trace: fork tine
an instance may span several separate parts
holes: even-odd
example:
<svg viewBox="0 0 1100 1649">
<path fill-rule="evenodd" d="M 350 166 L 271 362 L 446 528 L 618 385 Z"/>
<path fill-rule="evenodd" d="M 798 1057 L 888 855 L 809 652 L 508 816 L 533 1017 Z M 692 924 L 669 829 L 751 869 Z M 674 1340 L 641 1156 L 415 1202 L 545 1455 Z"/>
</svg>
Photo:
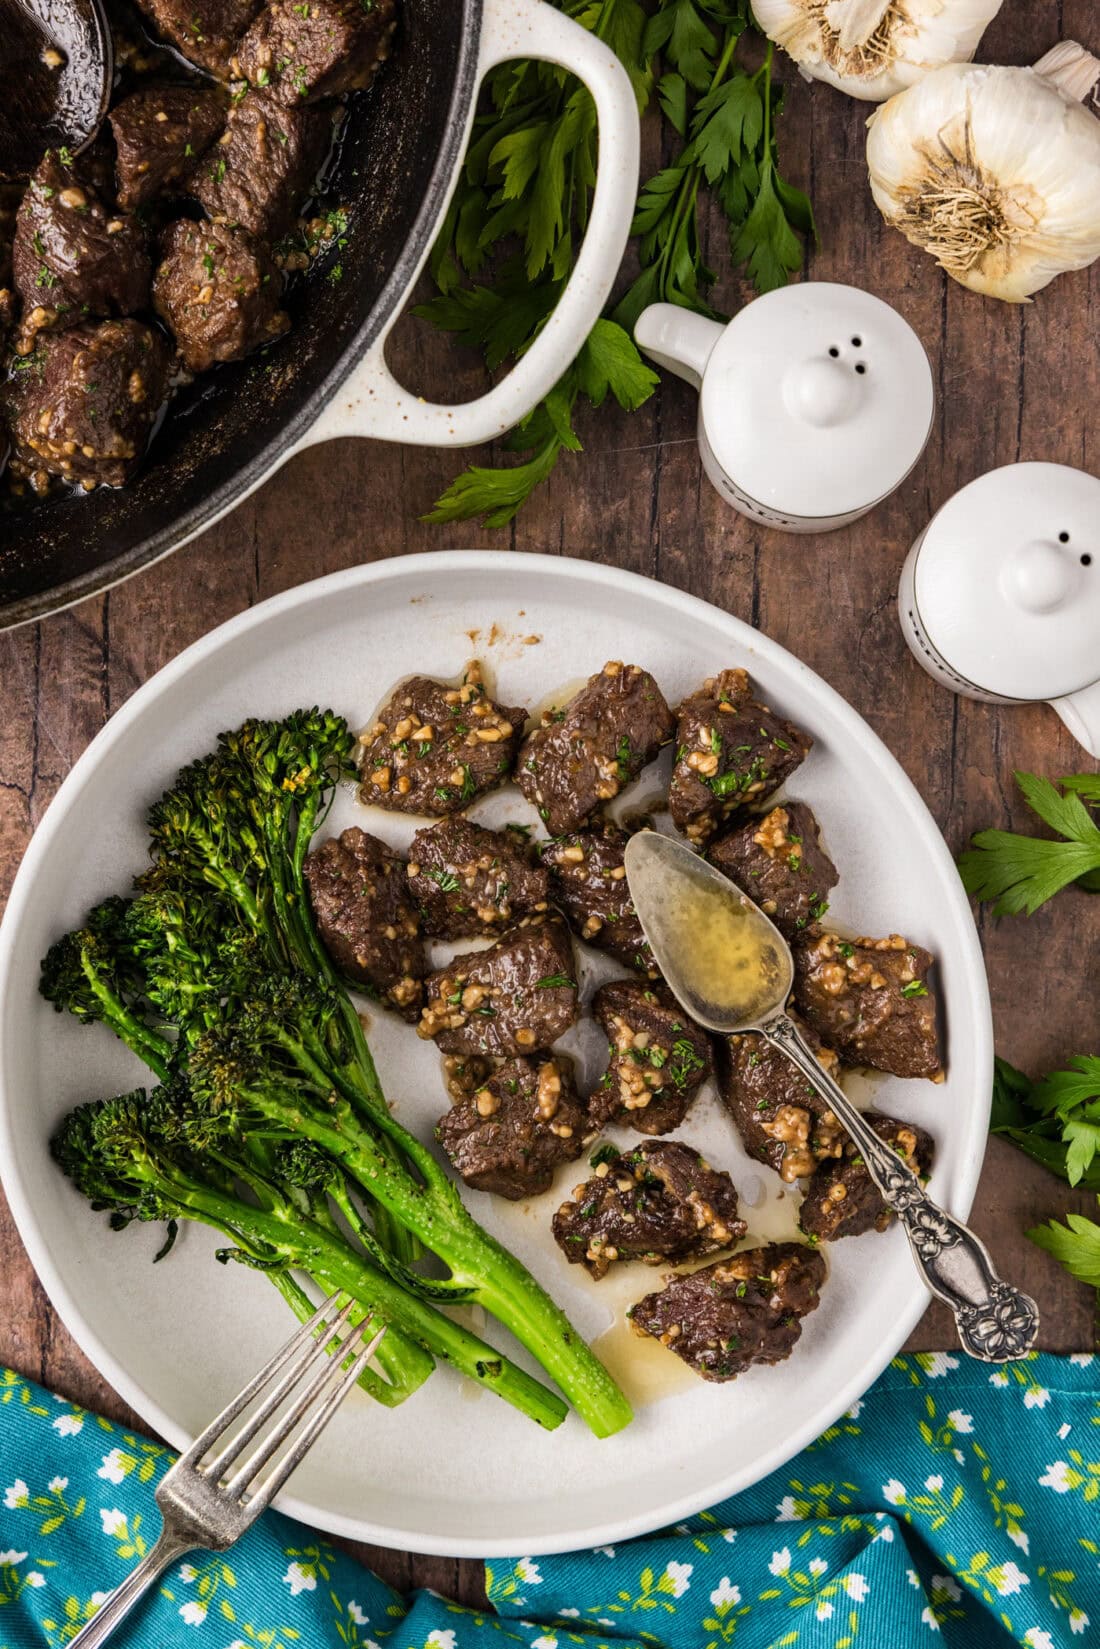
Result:
<svg viewBox="0 0 1100 1649">
<path fill-rule="evenodd" d="M 326 1352 L 336 1339 L 354 1307 L 354 1301 L 349 1299 L 334 1321 L 324 1324 L 325 1332 L 316 1338 L 311 1337 L 242 1428 L 208 1464 L 199 1468 L 216 1484 L 311 1368 L 318 1356 Z M 338 1296 L 333 1296 L 321 1313 L 335 1302 Z M 261 1386 L 267 1382 L 261 1378 Z"/>
<path fill-rule="evenodd" d="M 211 1473 L 212 1479 L 229 1499 L 237 1499 L 294 1430 L 298 1423 L 330 1385 L 334 1385 L 333 1374 L 338 1375 L 353 1347 L 346 1340 L 339 1346 L 336 1357 L 322 1360 L 322 1364 L 298 1393 L 289 1409 L 280 1416 L 274 1428 L 258 1444 L 246 1461 L 235 1470 L 231 1477 L 223 1482 L 224 1465 L 217 1474 Z M 235 1442 L 232 1455 L 235 1460 L 241 1451 Z M 254 1436 L 258 1428 L 252 1425 L 250 1435 Z M 273 1403 L 266 1406 L 270 1412 L 277 1405 Z"/>
<path fill-rule="evenodd" d="M 336 1292 L 322 1304 L 308 1321 L 304 1322 L 284 1344 L 197 1437 L 192 1445 L 179 1459 L 177 1465 L 195 1467 L 210 1447 L 276 1373 L 305 1345 L 330 1310 L 334 1308 L 340 1297 Z"/>
<path fill-rule="evenodd" d="M 384 1326 L 360 1352 L 346 1370 L 341 1381 L 316 1410 L 284 1458 L 276 1464 L 262 1486 L 244 1502 L 245 1511 L 250 1518 L 258 1516 L 271 1502 L 312 1446 L 363 1370 L 387 1332 Z"/>
</svg>

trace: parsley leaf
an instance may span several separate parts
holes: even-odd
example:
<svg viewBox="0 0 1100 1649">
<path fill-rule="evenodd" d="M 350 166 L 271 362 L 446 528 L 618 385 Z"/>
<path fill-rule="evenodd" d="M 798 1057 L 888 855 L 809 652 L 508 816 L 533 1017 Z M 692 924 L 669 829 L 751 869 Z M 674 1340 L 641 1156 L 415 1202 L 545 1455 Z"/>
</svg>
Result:
<svg viewBox="0 0 1100 1649">
<path fill-rule="evenodd" d="M 1070 1058 L 1066 1069 L 1055 1071 L 1036 1083 L 1001 1058 L 996 1058 L 990 1132 L 1007 1138 L 1029 1156 L 1072 1185 L 1100 1190 L 1100 1056 L 1083 1055 Z"/>
<path fill-rule="evenodd" d="M 994 901 L 993 915 L 1031 914 L 1073 881 L 1092 893 L 1100 890 L 1100 828 L 1092 814 L 1100 805 L 1100 775 L 1072 775 L 1056 782 L 1019 770 L 1014 777 L 1030 808 L 1063 839 L 1059 841 L 990 829 L 973 835 L 970 847 L 959 856 L 958 867 L 966 890 L 982 901 Z"/>
<path fill-rule="evenodd" d="M 1100 1290 L 1100 1225 L 1083 1215 L 1069 1212 L 1063 1226 L 1053 1219 L 1045 1225 L 1030 1229 L 1027 1234 L 1031 1241 L 1049 1253 L 1077 1279 Z"/>
</svg>

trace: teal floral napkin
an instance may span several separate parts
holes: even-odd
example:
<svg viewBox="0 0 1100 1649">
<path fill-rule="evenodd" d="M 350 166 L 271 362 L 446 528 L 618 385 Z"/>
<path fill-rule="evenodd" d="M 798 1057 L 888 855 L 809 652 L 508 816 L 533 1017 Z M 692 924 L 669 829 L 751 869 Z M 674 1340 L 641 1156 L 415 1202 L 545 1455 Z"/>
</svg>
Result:
<svg viewBox="0 0 1100 1649">
<path fill-rule="evenodd" d="M 489 1565 L 488 1590 L 497 1614 L 473 1613 L 424 1591 L 405 1599 L 305 1527 L 271 1512 L 225 1556 L 197 1553 L 176 1568 L 115 1639 L 120 1649 L 502 1649 L 622 1649 L 645 1644 L 672 1649 L 935 1649 L 1070 1649 L 1100 1642 L 1100 1359 L 1035 1354 L 1025 1363 L 994 1371 L 952 1354 L 899 1357 L 864 1398 L 801 1455 L 749 1491 L 646 1539 L 558 1557 L 521 1557 Z M 165 1449 L 50 1394 L 9 1370 L 0 1377 L 0 1649 L 65 1646 L 157 1535 L 154 1486 L 171 1458 Z"/>
</svg>

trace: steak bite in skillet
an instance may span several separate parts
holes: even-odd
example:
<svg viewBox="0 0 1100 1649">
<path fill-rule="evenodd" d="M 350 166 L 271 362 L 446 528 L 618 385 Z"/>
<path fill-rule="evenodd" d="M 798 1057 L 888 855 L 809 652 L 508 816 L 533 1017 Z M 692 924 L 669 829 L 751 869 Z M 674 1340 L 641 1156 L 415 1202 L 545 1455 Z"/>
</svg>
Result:
<svg viewBox="0 0 1100 1649">
<path fill-rule="evenodd" d="M 596 1174 L 573 1190 L 572 1197 L 561 1205 L 552 1221 L 553 1235 L 570 1262 L 584 1264 L 594 1278 L 600 1280 L 615 1261 L 641 1260 L 650 1264 L 705 1256 L 737 1243 L 748 1228 L 738 1216 L 737 1192 L 727 1172 L 713 1170 L 695 1149 L 680 1141 L 650 1141 L 621 1155 L 609 1146 L 600 1149 Z"/>
<path fill-rule="evenodd" d="M 799 1213 L 800 1228 L 808 1235 L 823 1241 L 885 1229 L 895 1217 L 874 1185 L 857 1144 L 845 1136 L 841 1155 L 822 1162 L 810 1179 Z M 918 1127 L 881 1114 L 867 1112 L 866 1121 L 911 1171 L 922 1177 L 930 1171 L 935 1149 L 930 1135 Z"/>
<path fill-rule="evenodd" d="M 642 771 L 672 737 L 673 717 L 653 677 L 637 666 L 611 660 L 564 708 L 544 710 L 540 724 L 524 741 L 517 760 L 516 780 L 524 796 L 538 811 L 551 835 L 558 836 L 581 828 L 601 805 L 613 798 Z"/>
<path fill-rule="evenodd" d="M 180 219 L 168 227 L 162 239 L 164 257 L 156 271 L 153 290 L 154 308 L 175 336 L 185 368 L 198 374 L 216 363 L 237 359 L 286 332 L 290 318 L 280 306 L 283 277 L 265 247 L 243 232 L 221 224 Z"/>
<path fill-rule="evenodd" d="M 725 818 L 764 801 L 796 770 L 812 746 L 809 736 L 756 700 L 746 670 L 731 668 L 708 680 L 680 705 L 676 737 L 676 754 L 669 799 L 672 820 L 697 845 L 707 841 Z"/>
<path fill-rule="evenodd" d="M 50 476 L 58 476 L 89 491 L 99 485 L 122 486 L 142 459 L 152 424 L 166 396 L 169 354 L 162 336 L 132 318 L 82 325 L 60 333 L 42 335 L 33 354 L 25 357 L 9 386 L 6 401 L 13 447 L 12 470 L 29 478 L 36 492 L 47 491 Z"/>
<path fill-rule="evenodd" d="M 228 100 L 218 88 L 161 84 L 145 86 L 129 95 L 112 109 L 109 118 L 116 145 L 117 200 L 128 211 L 147 204 L 163 191 L 171 191 L 193 172 L 195 163 L 223 129 Z"/>
<path fill-rule="evenodd" d="M 338 969 L 371 995 L 412 1023 L 419 1013 L 426 962 L 420 941 L 418 912 L 408 894 L 405 864 L 384 843 L 353 826 L 308 854 L 304 870 L 319 935 Z"/>
<path fill-rule="evenodd" d="M 794 947 L 795 977 L 793 999 L 801 1014 L 846 1064 L 868 1066 L 902 1077 L 943 1078 L 937 1051 L 936 1005 L 925 981 L 934 960 L 928 952 L 897 935 L 881 939 L 859 938 L 849 942 L 829 932 Z"/>
<path fill-rule="evenodd" d="M 550 871 L 554 896 L 578 938 L 609 954 L 650 979 L 658 978 L 658 969 L 636 913 L 627 885 L 624 857 L 628 833 L 608 822 L 600 829 L 569 833 L 540 843 L 541 861 Z"/>
<path fill-rule="evenodd" d="M 527 711 L 495 704 L 487 694 L 477 660 L 468 665 L 460 687 L 419 675 L 399 685 L 372 725 L 361 732 L 360 795 L 363 802 L 392 810 L 437 817 L 460 811 L 477 797 L 501 785 L 509 776 Z"/>
<path fill-rule="evenodd" d="M 508 931 L 498 942 L 484 951 L 456 956 L 448 965 L 429 974 L 425 982 L 425 999 L 417 1034 L 434 1039 L 443 1053 L 501 1056 L 528 1054 L 547 1048 L 574 1023 L 579 1012 L 571 941 L 563 923 L 555 919 L 530 918 Z"/>
<path fill-rule="evenodd" d="M 839 1156 L 846 1136 L 828 1105 L 781 1050 L 770 1045 L 762 1036 L 750 1032 L 718 1040 L 716 1064 L 719 1094 L 737 1126 L 747 1153 L 773 1168 L 787 1184 L 812 1174 L 821 1161 Z M 814 1029 L 798 1020 L 799 1026 L 823 1068 L 836 1079 L 840 1070 L 837 1055 L 822 1044 Z"/>
<path fill-rule="evenodd" d="M 657 1338 L 705 1379 L 719 1382 L 733 1378 L 755 1363 L 774 1364 L 788 1357 L 800 1336 L 802 1318 L 817 1307 L 826 1269 L 822 1255 L 806 1245 L 782 1243 L 745 1251 L 687 1275 L 673 1276 L 663 1291 L 646 1295 L 629 1312 L 634 1331 Z"/>
<path fill-rule="evenodd" d="M 314 101 L 368 87 L 388 53 L 396 21 L 395 0 L 374 0 L 367 6 L 360 0 L 311 0 L 305 5 L 298 0 L 270 0 L 243 36 L 234 55 L 233 73 L 255 86 L 269 89 L 272 96 L 286 103 Z"/>
<path fill-rule="evenodd" d="M 230 107 L 222 135 L 197 164 L 188 186 L 213 221 L 240 227 L 258 237 L 273 241 L 290 228 L 304 199 L 312 193 L 317 175 L 327 154 L 334 131 L 331 111 L 318 107 L 290 107 L 261 92 L 250 90 Z"/>
<path fill-rule="evenodd" d="M 178 49 L 183 56 L 224 81 L 230 78 L 230 57 L 239 38 L 260 8 L 263 0 L 137 0 L 139 7 L 149 18 L 158 34 Z"/>
<path fill-rule="evenodd" d="M 588 1101 L 594 1120 L 601 1126 L 617 1121 L 650 1135 L 665 1134 L 680 1125 L 701 1084 L 712 1074 L 709 1037 L 684 1012 L 664 985 L 649 986 L 633 981 L 613 981 L 598 989 L 592 1004 L 593 1015 L 608 1037 L 611 1064 Z"/>
<path fill-rule="evenodd" d="M 540 1059 L 514 1058 L 503 1061 L 477 1089 L 443 1116 L 435 1132 L 461 1178 L 474 1188 L 515 1200 L 547 1191 L 559 1164 L 581 1156 L 589 1129 L 588 1118 L 575 1090 L 570 1060 L 546 1056 Z"/>
<path fill-rule="evenodd" d="M 23 317 L 17 352 L 29 354 L 37 332 L 64 327 L 91 317 L 121 317 L 147 307 L 152 269 L 143 228 L 134 216 L 117 209 L 111 201 L 101 150 L 64 163 L 58 151 L 47 151 L 28 184 L 18 211 L 13 249 L 13 282 L 23 304 Z"/>
<path fill-rule="evenodd" d="M 774 807 L 764 818 L 753 818 L 708 846 L 707 857 L 768 915 L 788 940 L 820 931 L 819 924 L 828 907 L 827 895 L 839 879 L 837 870 L 820 845 L 817 822 L 810 808 L 802 802 L 790 802 Z"/>
<path fill-rule="evenodd" d="M 432 937 L 450 940 L 498 933 L 520 917 L 547 911 L 549 900 L 549 875 L 532 862 L 532 847 L 521 832 L 487 830 L 458 814 L 416 832 L 409 851 L 409 893 L 420 909 L 424 932 Z"/>
</svg>

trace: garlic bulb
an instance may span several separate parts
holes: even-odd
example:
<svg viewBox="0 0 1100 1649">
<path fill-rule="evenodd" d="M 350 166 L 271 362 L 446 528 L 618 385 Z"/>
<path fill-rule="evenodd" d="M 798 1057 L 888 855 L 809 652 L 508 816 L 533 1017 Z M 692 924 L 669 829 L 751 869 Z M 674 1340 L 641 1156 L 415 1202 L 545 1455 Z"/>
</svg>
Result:
<svg viewBox="0 0 1100 1649">
<path fill-rule="evenodd" d="M 859 99 L 881 102 L 916 82 L 924 74 L 947 63 L 970 60 L 987 25 L 997 13 L 1004 0 L 753 0 L 753 10 L 761 28 L 799 64 L 804 74 L 823 81 Z"/>
<path fill-rule="evenodd" d="M 1073 42 L 1064 42 L 1031 68 L 947 64 L 875 111 L 868 122 L 867 157 L 873 196 L 886 221 L 933 255 L 949 275 L 972 290 L 1011 302 L 1024 302 L 1061 272 L 1083 268 L 1100 256 L 1100 121 L 1075 99 L 1087 96 L 1100 79 L 1100 62 Z"/>
</svg>

